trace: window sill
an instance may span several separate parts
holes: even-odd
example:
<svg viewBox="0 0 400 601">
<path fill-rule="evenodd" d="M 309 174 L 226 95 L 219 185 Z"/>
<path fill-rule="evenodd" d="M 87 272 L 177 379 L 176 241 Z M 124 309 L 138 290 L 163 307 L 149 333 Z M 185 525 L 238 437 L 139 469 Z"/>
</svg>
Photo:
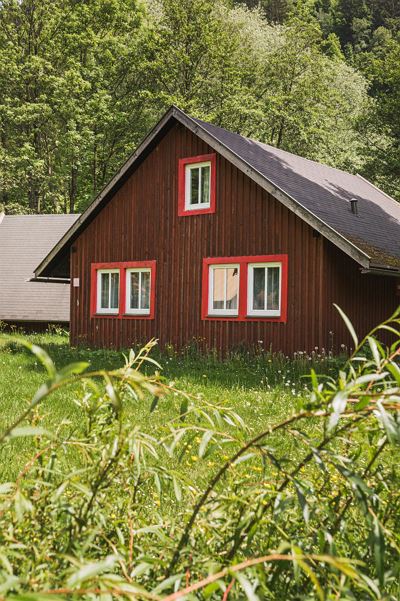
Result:
<svg viewBox="0 0 400 601">
<path fill-rule="evenodd" d="M 126 319 L 143 319 L 145 320 L 154 319 L 154 315 L 148 314 L 137 314 L 129 313 L 125 313 L 121 315 L 121 318 Z"/>
<path fill-rule="evenodd" d="M 96 313 L 91 316 L 91 317 L 96 319 L 99 318 L 125 319 L 135 319 L 150 320 L 154 319 L 154 315 L 148 314 L 130 314 L 123 313 L 125 314 L 118 314 Z"/>
<path fill-rule="evenodd" d="M 208 206 L 210 207 L 191 209 L 185 209 L 187 208 L 178 211 L 178 215 L 179 217 L 188 216 L 192 216 L 206 214 L 211 214 L 215 213 L 215 208 Z"/>
<path fill-rule="evenodd" d="M 286 323 L 286 319 L 283 319 L 281 315 L 277 316 L 265 316 L 241 315 L 237 316 L 227 315 L 218 315 L 208 314 L 202 318 L 202 320 L 217 321 L 219 320 L 224 321 L 249 322 L 257 321 L 270 322 Z"/>
</svg>

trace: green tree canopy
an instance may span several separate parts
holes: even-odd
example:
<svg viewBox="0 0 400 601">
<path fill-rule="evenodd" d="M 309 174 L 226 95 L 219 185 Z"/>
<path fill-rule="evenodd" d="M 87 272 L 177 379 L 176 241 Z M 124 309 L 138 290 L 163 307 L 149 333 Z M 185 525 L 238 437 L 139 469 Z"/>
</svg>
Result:
<svg viewBox="0 0 400 601">
<path fill-rule="evenodd" d="M 383 0 L 352 0 L 351 4 L 337 0 L 268 0 L 257 2 L 232 2 L 225 0 L 5 0 L 0 3 L 0 201 L 8 212 L 76 211 L 84 208 L 118 168 L 161 114 L 173 103 L 193 115 L 285 149 L 350 170 L 362 170 L 391 192 L 396 188 L 398 129 L 394 122 L 399 110 L 396 77 L 396 7 Z M 365 28 L 359 19 L 369 20 Z M 374 30 L 376 23 L 387 25 Z"/>
</svg>

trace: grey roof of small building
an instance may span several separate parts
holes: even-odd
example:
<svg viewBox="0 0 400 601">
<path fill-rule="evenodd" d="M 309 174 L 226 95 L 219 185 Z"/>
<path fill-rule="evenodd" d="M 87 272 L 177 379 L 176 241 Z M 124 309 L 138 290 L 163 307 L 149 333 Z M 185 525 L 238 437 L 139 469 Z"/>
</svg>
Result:
<svg viewBox="0 0 400 601">
<path fill-rule="evenodd" d="M 172 106 L 121 168 L 38 266 L 35 270 L 36 276 L 50 276 L 56 273 L 64 274 L 68 272 L 69 249 L 73 242 L 111 199 L 117 190 L 146 158 L 170 129 L 178 123 L 182 124 L 238 168 L 290 210 L 351 257 L 366 271 L 377 271 L 400 277 L 400 204 L 363 178 L 290 153 L 226 130 L 187 115 L 177 107 Z M 351 199 L 357 199 L 358 215 L 352 214 Z"/>
<path fill-rule="evenodd" d="M 293 154 L 260 142 L 250 139 L 197 119 L 193 120 L 276 186 L 363 251 L 370 257 L 373 264 L 399 267 L 400 263 L 400 204 L 363 178 Z M 357 199 L 358 215 L 352 214 L 350 200 Z"/>
<path fill-rule="evenodd" d="M 69 322 L 69 283 L 52 283 L 45 281 L 30 281 L 34 276 L 34 270 L 38 263 L 42 260 L 76 220 L 79 215 L 26 215 L 4 216 L 0 214 L 0 320 L 7 321 Z"/>
</svg>

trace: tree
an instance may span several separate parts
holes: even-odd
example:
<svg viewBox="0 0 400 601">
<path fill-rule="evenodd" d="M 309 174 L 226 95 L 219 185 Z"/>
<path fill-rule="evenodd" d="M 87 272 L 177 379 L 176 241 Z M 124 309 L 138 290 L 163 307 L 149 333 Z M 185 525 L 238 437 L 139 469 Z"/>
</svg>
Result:
<svg viewBox="0 0 400 601">
<path fill-rule="evenodd" d="M 361 65 L 371 82 L 371 95 L 375 99 L 371 109 L 363 123 L 364 128 L 363 132 L 368 141 L 367 150 L 367 162 L 365 168 L 365 173 L 390 193 L 394 195 L 400 200 L 400 35 L 392 36 L 388 30 L 381 28 L 375 31 L 374 43 L 370 52 L 362 57 Z"/>
<path fill-rule="evenodd" d="M 316 1 L 282 3 L 289 14 L 285 25 L 267 23 L 264 11 L 266 5 L 278 7 L 279 2 L 262 3 L 262 8 L 251 10 L 243 6 L 234 6 L 226 0 L 147 0 L 145 5 L 136 0 L 5 0 L 0 5 L 0 158 L 1 202 L 9 212 L 16 210 L 16 205 L 30 211 L 74 211 L 83 209 L 135 147 L 159 115 L 174 103 L 191 114 L 238 132 L 304 155 L 342 167 L 356 168 L 360 140 L 354 127 L 366 103 L 366 87 L 363 77 L 346 64 L 337 39 L 332 32 L 324 31 L 315 17 Z"/>
<path fill-rule="evenodd" d="M 87 204 L 88 200 L 104 183 L 126 154 L 138 141 L 148 126 L 147 107 L 143 104 L 141 69 L 138 52 L 143 33 L 143 12 L 134 0 L 94 0 L 89 3 L 72 0 L 5 0 L 0 7 L 0 74 L 1 156 L 2 201 L 6 205 L 16 201 L 32 211 L 75 210 Z"/>
<path fill-rule="evenodd" d="M 319 25 L 308 11 L 302 20 L 295 18 L 286 26 L 270 25 L 263 19 L 260 11 L 251 11 L 243 7 L 228 9 L 224 4 L 203 0 L 160 0 L 157 11 L 153 8 L 156 32 L 154 53 L 158 60 L 157 69 L 153 75 L 158 84 L 160 97 L 166 105 L 173 102 L 193 114 L 227 128 L 300 154 L 325 161 L 331 164 L 355 168 L 358 139 L 354 126 L 367 100 L 366 84 L 362 76 L 346 65 L 339 48 L 333 41 L 324 41 Z"/>
</svg>

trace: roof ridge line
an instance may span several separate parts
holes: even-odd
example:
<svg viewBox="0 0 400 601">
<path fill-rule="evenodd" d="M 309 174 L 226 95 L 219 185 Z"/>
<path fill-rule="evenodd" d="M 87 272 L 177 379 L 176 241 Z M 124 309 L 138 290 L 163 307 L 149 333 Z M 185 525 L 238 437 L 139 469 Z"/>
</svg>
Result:
<svg viewBox="0 0 400 601">
<path fill-rule="evenodd" d="M 359 174 L 350 173 L 338 167 L 335 167 L 324 162 L 319 161 L 315 159 L 311 159 L 295 153 L 261 141 L 251 137 L 243 135 L 237 132 L 233 132 L 215 124 L 206 122 L 201 119 L 193 118 L 196 120 L 211 126 L 217 127 L 231 134 L 232 133 L 252 142 L 278 151 L 293 156 L 302 160 L 310 162 L 316 165 L 320 166 L 349 175 L 355 176 Z M 364 180 L 369 184 L 368 180 Z"/>
<path fill-rule="evenodd" d="M 356 176 L 361 179 L 366 183 L 367 183 L 372 187 L 382 194 L 387 198 L 393 202 L 397 204 L 399 204 L 399 203 L 396 199 L 392 197 L 383 190 L 365 178 L 360 174 L 356 172 Z"/>
</svg>

